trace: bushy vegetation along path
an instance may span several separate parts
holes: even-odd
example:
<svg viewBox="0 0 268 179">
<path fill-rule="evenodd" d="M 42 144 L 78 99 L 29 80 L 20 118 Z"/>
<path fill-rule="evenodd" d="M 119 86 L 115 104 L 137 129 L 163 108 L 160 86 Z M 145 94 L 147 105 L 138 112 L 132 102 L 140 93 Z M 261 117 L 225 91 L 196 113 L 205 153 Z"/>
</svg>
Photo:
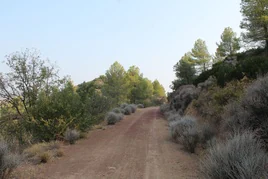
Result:
<svg viewBox="0 0 268 179">
<path fill-rule="evenodd" d="M 98 130 L 92 131 L 87 139 L 81 140 L 74 146 L 69 146 L 64 149 L 65 155 L 62 159 L 46 164 L 39 174 L 40 178 L 62 178 L 66 179 L 77 178 L 107 178 L 111 179 L 126 178 L 140 179 L 145 178 L 159 179 L 168 178 L 196 178 L 197 161 L 195 157 L 181 150 L 180 146 L 171 142 L 168 135 L 168 129 L 167 122 L 163 120 L 159 112 L 158 108 L 149 108 L 136 111 L 136 113 L 126 117 L 114 126 L 109 127 L 105 130 Z"/>
</svg>

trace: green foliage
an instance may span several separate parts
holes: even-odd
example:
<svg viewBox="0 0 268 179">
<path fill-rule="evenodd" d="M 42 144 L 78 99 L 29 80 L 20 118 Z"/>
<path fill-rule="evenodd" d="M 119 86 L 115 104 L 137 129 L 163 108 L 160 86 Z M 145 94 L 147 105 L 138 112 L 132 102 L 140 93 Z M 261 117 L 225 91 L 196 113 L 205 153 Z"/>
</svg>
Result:
<svg viewBox="0 0 268 179">
<path fill-rule="evenodd" d="M 186 53 L 181 59 L 173 68 L 175 72 L 175 74 L 177 78 L 173 83 L 173 89 L 178 89 L 180 85 L 185 84 L 192 84 L 195 77 L 196 72 L 195 67 L 191 59 L 192 58 L 190 53 Z"/>
<path fill-rule="evenodd" d="M 148 99 L 150 100 L 153 96 L 154 88 L 153 90 L 153 85 L 149 79 L 145 78 L 141 78 L 138 84 L 132 91 L 132 95 L 135 96 L 135 103 L 138 104 L 136 103 L 141 103 L 145 104 Z"/>
<path fill-rule="evenodd" d="M 9 142 L 16 143 L 24 147 L 33 142 L 44 141 L 48 141 L 56 139 L 62 139 L 65 131 L 69 128 L 76 129 L 83 132 L 89 129 L 92 125 L 97 124 L 104 120 L 106 114 L 109 110 L 123 102 L 141 103 L 150 106 L 155 99 L 165 99 L 165 92 L 163 87 L 157 80 L 153 83 L 142 75 L 137 67 L 133 66 L 126 72 L 122 66 L 117 62 L 111 65 L 104 76 L 100 76 L 92 81 L 79 84 L 76 88 L 69 78 L 58 79 L 57 69 L 49 63 L 43 60 L 36 51 L 27 50 L 24 52 L 17 52 L 7 57 L 6 64 L 10 69 L 10 73 L 4 74 L 0 73 L 0 97 L 1 101 L 0 116 L 0 135 Z M 136 106 L 132 105 L 125 108 L 131 113 L 136 110 Z M 120 113 L 125 113 L 125 109 L 120 109 Z"/>
<path fill-rule="evenodd" d="M 204 72 L 205 71 L 208 69 L 208 63 L 211 59 L 211 57 L 208 51 L 206 43 L 202 39 L 198 39 L 195 43 L 193 49 L 192 48 L 191 54 L 193 58 L 194 63 L 200 66 L 200 71 Z"/>
<path fill-rule="evenodd" d="M 268 57 L 265 57 L 257 56 L 255 57 L 248 57 L 241 61 L 240 62 L 239 66 L 243 73 L 249 78 L 256 79 L 259 75 L 262 76 L 268 72 Z"/>
<path fill-rule="evenodd" d="M 266 45 L 266 52 L 268 55 L 268 14 L 267 10 L 268 6 L 268 0 L 242 0 L 241 5 L 241 12 L 243 16 L 243 19 L 240 25 L 241 28 L 246 30 L 246 32 L 242 34 L 244 42 L 254 42 L 261 43 Z"/>
<path fill-rule="evenodd" d="M 232 28 L 228 27 L 224 29 L 224 31 L 221 36 L 221 42 L 219 43 L 217 43 L 218 49 L 217 47 L 217 52 L 216 52 L 219 56 L 223 57 L 227 57 L 227 56 L 236 54 L 236 53 L 240 48 L 239 42 L 239 38 L 235 37 L 237 36 L 235 32 L 233 32 Z"/>
<path fill-rule="evenodd" d="M 206 71 L 202 73 L 195 79 L 194 84 L 196 85 L 199 83 L 203 82 L 209 78 L 211 76 L 215 76 L 217 80 L 217 84 L 222 87 L 223 87 L 229 82 L 233 80 L 240 80 L 245 76 L 248 78 L 252 79 L 256 79 L 258 77 L 257 76 L 266 74 L 268 71 L 268 57 L 264 56 L 259 56 L 259 52 L 260 53 L 264 51 L 260 49 L 255 49 L 257 50 L 253 50 L 239 54 L 238 54 L 237 58 L 237 62 L 235 65 L 227 62 L 225 61 L 219 62 L 213 65 L 212 69 Z"/>
<path fill-rule="evenodd" d="M 245 88 L 249 82 L 247 81 L 234 81 L 229 83 L 223 88 L 218 87 L 220 86 L 213 86 L 209 88 L 210 89 L 201 92 L 197 100 L 194 100 L 192 104 L 194 108 L 203 119 L 205 119 L 211 124 L 219 125 L 222 120 L 222 115 L 224 111 L 226 106 L 230 103 L 238 100 L 243 96 L 245 89 Z"/>
<path fill-rule="evenodd" d="M 126 73 L 122 65 L 121 65 L 117 62 L 111 65 L 111 67 L 107 71 L 105 75 L 106 76 L 106 80 L 105 82 L 102 90 L 104 95 L 110 97 L 112 100 L 114 106 L 116 106 L 127 100 L 128 90 L 127 91 L 128 83 L 126 76 Z"/>
<path fill-rule="evenodd" d="M 166 96 L 164 87 L 160 84 L 158 80 L 154 80 L 152 84 L 153 84 L 153 95 L 156 97 L 165 97 Z"/>
</svg>

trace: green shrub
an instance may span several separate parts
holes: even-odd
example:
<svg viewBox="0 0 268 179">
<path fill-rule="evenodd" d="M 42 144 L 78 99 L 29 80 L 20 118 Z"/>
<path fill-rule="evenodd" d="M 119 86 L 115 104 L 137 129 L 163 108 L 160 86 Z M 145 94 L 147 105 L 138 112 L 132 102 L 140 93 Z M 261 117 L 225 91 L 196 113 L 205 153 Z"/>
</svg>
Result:
<svg viewBox="0 0 268 179">
<path fill-rule="evenodd" d="M 238 100 L 242 97 L 245 92 L 245 87 L 248 85 L 249 81 L 244 80 L 246 81 L 233 81 L 229 83 L 223 88 L 221 88 L 217 86 L 213 86 L 211 87 L 207 90 L 202 91 L 197 99 L 193 101 L 192 106 L 198 113 L 203 119 L 206 119 L 206 121 L 213 125 L 219 126 L 224 118 L 222 116 L 225 111 L 225 108 L 228 104 Z"/>
<path fill-rule="evenodd" d="M 262 147 L 260 142 L 256 140 L 254 135 L 250 132 L 246 132 L 241 134 L 237 134 L 233 136 L 228 140 L 222 143 L 218 143 L 210 148 L 208 155 L 205 157 L 201 163 L 201 170 L 204 179 L 227 179 L 231 178 L 236 179 L 255 179 L 268 178 L 268 172 L 267 167 L 268 159 L 267 154 L 260 148 Z"/>
<path fill-rule="evenodd" d="M 268 71 L 268 57 L 260 56 L 256 56 L 254 57 L 247 57 L 240 61 L 239 66 L 244 74 L 249 78 L 251 78 L 255 79 L 260 75 L 265 75 Z"/>
<path fill-rule="evenodd" d="M 123 115 L 118 113 L 110 112 L 106 115 L 106 120 L 108 125 L 113 125 L 119 121 L 123 119 Z"/>
<path fill-rule="evenodd" d="M 8 146 L 5 142 L 1 141 L 0 142 L 0 177 L 1 179 L 5 179 L 9 177 L 13 170 L 20 164 L 21 160 L 19 155 L 13 154 L 10 152 Z"/>
<path fill-rule="evenodd" d="M 75 129 L 67 129 L 65 133 L 64 132 L 64 137 L 65 141 L 69 142 L 69 144 L 75 144 L 76 140 L 78 140 L 80 136 L 80 133 Z"/>
</svg>

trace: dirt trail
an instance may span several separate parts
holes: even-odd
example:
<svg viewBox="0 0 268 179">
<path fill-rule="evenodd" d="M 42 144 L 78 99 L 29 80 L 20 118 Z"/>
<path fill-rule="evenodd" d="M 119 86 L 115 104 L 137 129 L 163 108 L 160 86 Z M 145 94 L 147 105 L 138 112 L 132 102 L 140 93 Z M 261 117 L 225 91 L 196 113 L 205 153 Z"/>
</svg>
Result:
<svg viewBox="0 0 268 179">
<path fill-rule="evenodd" d="M 195 156 L 181 150 L 181 146 L 170 141 L 168 134 L 167 122 L 163 120 L 159 112 L 158 108 L 149 108 L 136 111 L 136 113 L 126 117 L 114 126 L 110 126 L 105 130 L 99 130 L 91 131 L 87 139 L 78 141 L 77 145 L 64 147 L 65 156 L 58 160 L 44 165 L 39 172 L 39 178 L 68 179 L 97 179 L 101 178 L 116 179 L 165 179 L 180 178 L 184 179 L 197 178 L 197 160 Z"/>
</svg>

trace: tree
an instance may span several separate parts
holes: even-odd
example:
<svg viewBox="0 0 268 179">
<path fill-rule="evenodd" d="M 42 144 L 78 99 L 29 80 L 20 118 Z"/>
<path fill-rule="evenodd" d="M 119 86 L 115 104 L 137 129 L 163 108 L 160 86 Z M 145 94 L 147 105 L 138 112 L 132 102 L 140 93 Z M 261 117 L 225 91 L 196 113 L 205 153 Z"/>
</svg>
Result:
<svg viewBox="0 0 268 179">
<path fill-rule="evenodd" d="M 128 99 L 129 99 L 131 103 L 135 103 L 136 99 L 135 95 L 134 94 L 135 89 L 139 83 L 140 81 L 143 77 L 144 76 L 140 73 L 140 69 L 139 68 L 135 66 L 131 66 L 128 70 L 126 76 L 128 83 Z"/>
<path fill-rule="evenodd" d="M 191 53 L 186 53 L 181 59 L 174 67 L 175 74 L 177 78 L 180 82 L 181 83 L 176 82 L 176 83 L 181 84 L 192 84 L 195 77 L 196 71 L 193 60 L 192 61 Z M 175 84 L 174 82 L 173 84 Z"/>
<path fill-rule="evenodd" d="M 17 52 L 5 57 L 6 59 L 5 64 L 10 68 L 10 72 L 6 74 L 2 74 L 0 77 L 0 98 L 3 98 L 5 103 L 10 104 L 16 111 L 20 118 L 28 117 L 31 113 L 31 109 L 35 104 L 39 94 L 41 90 L 48 95 L 51 91 L 53 86 L 60 85 L 60 81 L 57 74 L 59 72 L 48 62 L 42 60 L 39 54 L 36 50 L 27 50 L 23 52 Z"/>
<path fill-rule="evenodd" d="M 241 28 L 246 30 L 247 32 L 243 33 L 242 36 L 244 41 L 247 42 L 255 42 L 260 43 L 265 45 L 266 52 L 268 55 L 268 0 L 242 0 L 241 5 L 241 12 L 243 16 L 243 19 L 240 25 Z"/>
<path fill-rule="evenodd" d="M 228 28 L 225 28 L 221 36 L 221 41 L 220 43 L 216 43 L 218 47 L 216 54 L 217 53 L 216 57 L 217 56 L 226 57 L 230 55 L 234 55 L 240 49 L 239 38 L 235 37 L 237 36 L 235 32 L 230 27 L 226 27 Z"/>
<path fill-rule="evenodd" d="M 191 52 L 191 54 L 196 64 L 200 66 L 201 73 L 207 70 L 209 61 L 210 61 L 211 57 L 208 51 L 206 43 L 202 39 L 198 39 L 195 43 L 193 48 Z"/>
<path fill-rule="evenodd" d="M 127 82 L 126 73 L 122 65 L 117 62 L 116 62 L 111 65 L 111 67 L 106 72 L 105 77 L 106 75 L 106 80 L 104 85 L 103 88 L 103 94 L 108 97 L 110 97 L 113 99 L 114 105 L 119 105 L 119 104 L 127 101 L 128 89 L 127 90 L 128 85 Z"/>
<path fill-rule="evenodd" d="M 166 96 L 164 87 L 160 84 L 158 80 L 154 80 L 152 84 L 153 84 L 153 90 L 154 88 L 153 94 L 154 96 L 159 97 L 165 97 Z"/>
<path fill-rule="evenodd" d="M 224 57 L 220 55 L 219 49 L 217 48 L 215 53 L 216 54 L 212 56 L 212 60 L 213 64 L 220 62 L 224 60 Z"/>
<path fill-rule="evenodd" d="M 151 99 L 153 95 L 153 91 L 154 91 L 152 83 L 149 79 L 145 78 L 140 78 L 139 82 L 135 88 L 134 88 L 132 92 L 136 103 L 138 103 L 136 102 L 142 103 L 144 104 L 146 100 L 151 100 Z"/>
</svg>

